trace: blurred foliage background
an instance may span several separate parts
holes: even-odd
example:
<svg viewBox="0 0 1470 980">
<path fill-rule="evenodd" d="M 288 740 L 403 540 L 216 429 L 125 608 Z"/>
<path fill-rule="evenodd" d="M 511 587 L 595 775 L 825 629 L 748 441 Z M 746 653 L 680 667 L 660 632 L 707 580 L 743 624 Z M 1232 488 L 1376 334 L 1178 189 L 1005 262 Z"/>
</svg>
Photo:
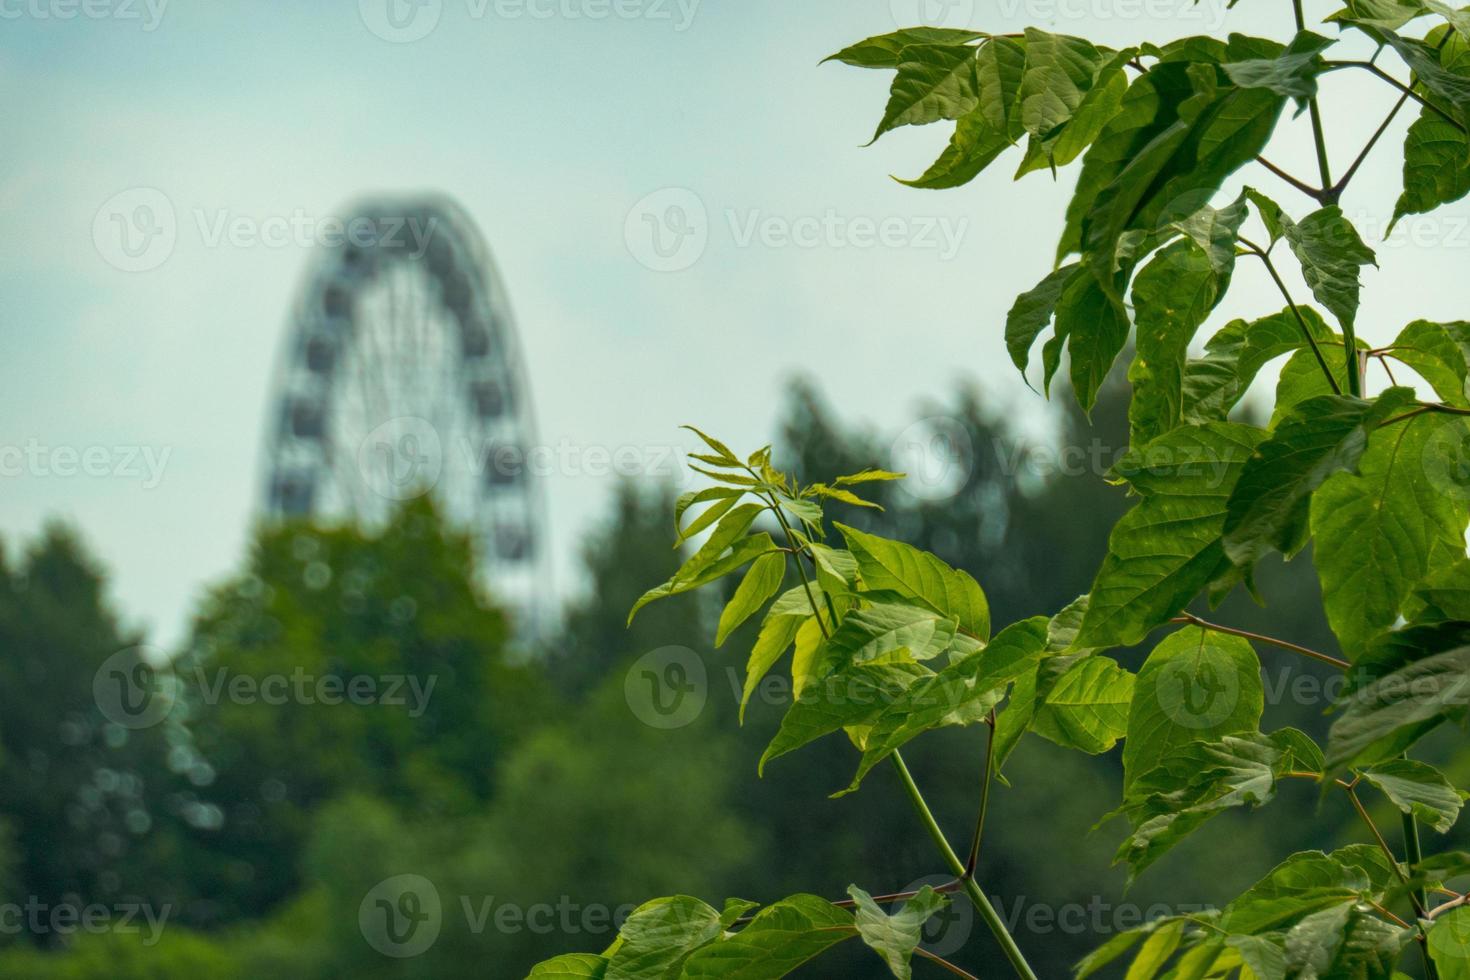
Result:
<svg viewBox="0 0 1470 980">
<path fill-rule="evenodd" d="M 92 686 L 103 660 L 139 643 L 108 604 L 104 575 L 67 528 L 50 526 L 21 550 L 0 551 L 0 933 L 0 976 L 32 978 L 521 977 L 532 963 L 561 951 L 600 950 L 613 938 L 615 917 L 648 897 L 676 893 L 770 901 L 801 890 L 838 898 L 853 881 L 876 894 L 942 880 L 939 860 L 885 768 L 854 796 L 827 798 L 850 778 L 856 754 L 839 735 L 775 762 L 759 780 L 754 766 L 785 708 L 780 698 L 756 697 L 741 727 L 736 715 L 750 625 L 716 651 L 708 647 L 718 609 L 690 595 L 654 605 L 625 629 L 632 601 L 673 571 L 672 487 L 624 483 L 583 551 L 587 585 L 566 607 L 557 633 L 531 648 L 513 641 L 504 618 L 475 585 L 470 548 L 423 502 L 410 503 L 381 535 L 297 526 L 262 528 L 240 572 L 201 600 L 186 649 L 171 652 L 176 703 L 163 722 L 133 729 L 108 719 Z M 1093 760 L 1027 735 L 993 797 L 979 876 L 1042 976 L 1063 976 L 1084 952 L 1145 916 L 1234 896 L 1289 852 L 1359 839 L 1349 814 L 1294 785 L 1265 811 L 1223 814 L 1125 892 L 1123 871 L 1109 864 L 1123 824 L 1093 825 L 1119 801 L 1117 752 Z M 966 457 L 957 483 L 922 500 L 900 485 L 878 485 L 884 512 L 845 512 L 841 520 L 930 549 L 983 583 L 997 624 L 1057 610 L 1088 587 L 1125 498 L 1093 469 L 1032 465 L 1101 452 L 1106 463 L 1126 443 L 1125 392 L 1114 385 L 1089 420 L 1066 414 L 1053 441 L 1027 441 L 979 391 L 958 390 L 919 413 L 943 421 Z M 834 416 L 811 381 L 792 383 L 774 440 L 777 462 L 809 482 L 889 462 L 895 434 L 866 431 Z M 645 725 L 630 708 L 624 682 L 639 656 L 672 643 L 694 649 L 707 664 L 708 704 L 692 725 L 667 731 Z M 977 804 L 984 734 L 980 727 L 928 734 L 909 749 L 910 763 L 951 837 L 965 838 Z M 438 939 L 415 957 L 386 957 L 365 940 L 358 913 L 375 884 L 401 873 L 428 878 L 441 898 Z M 1308 561 L 1263 568 L 1271 609 L 1235 594 L 1211 618 L 1332 651 Z M 406 676 L 422 685 L 400 707 L 231 698 L 223 682 L 298 672 L 309 677 Z M 1324 732 L 1328 668 L 1266 648 L 1267 724 Z M 959 907 L 937 922 L 930 944 L 984 977 L 999 960 L 984 929 Z M 851 943 L 799 975 L 870 979 L 888 975 L 870 951 Z M 1464 777 L 1470 765 L 1450 737 L 1426 752 Z M 96 929 L 56 918 L 58 908 L 98 910 Z M 1143 651 L 1121 657 L 1136 670 Z"/>
</svg>

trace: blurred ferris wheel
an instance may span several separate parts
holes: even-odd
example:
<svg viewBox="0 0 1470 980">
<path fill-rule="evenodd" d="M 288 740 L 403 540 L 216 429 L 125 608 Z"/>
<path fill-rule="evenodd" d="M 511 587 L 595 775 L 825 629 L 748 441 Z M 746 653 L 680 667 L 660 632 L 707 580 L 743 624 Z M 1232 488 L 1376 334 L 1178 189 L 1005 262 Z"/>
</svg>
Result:
<svg viewBox="0 0 1470 980">
<path fill-rule="evenodd" d="M 380 529 L 403 502 L 430 493 L 451 522 L 474 537 L 481 580 L 499 604 L 510 611 L 523 635 L 545 625 L 548 567 L 541 489 L 527 463 L 536 436 L 515 326 L 504 289 L 484 242 L 465 212 L 446 198 L 361 201 L 347 212 L 339 238 L 319 244 L 291 316 L 271 395 L 266 441 L 264 510 L 274 518 L 308 518 L 327 524 L 350 522 L 369 530 Z"/>
</svg>

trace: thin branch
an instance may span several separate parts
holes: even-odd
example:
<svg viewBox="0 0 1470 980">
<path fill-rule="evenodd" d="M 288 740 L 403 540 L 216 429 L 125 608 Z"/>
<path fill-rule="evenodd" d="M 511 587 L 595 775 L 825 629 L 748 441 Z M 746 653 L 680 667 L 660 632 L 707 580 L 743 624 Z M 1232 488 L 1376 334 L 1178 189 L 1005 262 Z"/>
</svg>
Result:
<svg viewBox="0 0 1470 980">
<path fill-rule="evenodd" d="M 1328 365 L 1312 332 L 1294 301 L 1266 251 L 1248 239 L 1242 237 L 1238 240 L 1249 251 L 1257 256 L 1263 263 L 1272 279 L 1285 299 L 1305 338 L 1308 342 L 1334 394 L 1342 394 L 1341 389 Z"/>
<path fill-rule="evenodd" d="M 1255 160 L 1278 177 L 1296 189 L 1322 203 L 1327 192 L 1323 189 L 1312 186 L 1290 174 L 1267 159 L 1263 156 L 1258 155 Z"/>
<path fill-rule="evenodd" d="M 979 980 L 979 978 L 960 967 L 939 956 L 920 947 L 914 948 L 914 954 L 933 962 L 955 975 L 970 980 Z"/>
<path fill-rule="evenodd" d="M 1352 666 L 1348 661 L 1284 640 L 1253 632 L 1210 622 L 1190 613 L 1186 612 L 1170 620 L 1175 623 L 1188 623 L 1208 630 L 1237 636 L 1285 649 L 1328 664 L 1343 670 L 1348 670 Z"/>
<path fill-rule="evenodd" d="M 993 708 L 988 718 L 987 742 L 982 781 L 981 800 L 963 877 L 973 877 L 978 861 L 990 794 L 994 762 L 995 724 L 995 714 Z"/>
<path fill-rule="evenodd" d="M 1371 151 L 1408 100 L 1410 95 L 1406 91 L 1398 100 L 1340 180 L 1326 192 L 1325 204 L 1336 204 L 1346 187 L 1353 178 Z"/>
<path fill-rule="evenodd" d="M 1464 905 L 1470 902 L 1470 894 L 1462 894 L 1431 909 L 1426 912 L 1426 917 L 1432 919 L 1439 915 Z"/>
<path fill-rule="evenodd" d="M 1466 126 L 1441 108 L 1386 72 L 1371 61 L 1354 60 L 1329 61 L 1325 64 L 1329 70 L 1339 68 L 1360 68 L 1368 71 L 1418 103 L 1433 112 L 1462 133 L 1467 133 Z"/>
</svg>

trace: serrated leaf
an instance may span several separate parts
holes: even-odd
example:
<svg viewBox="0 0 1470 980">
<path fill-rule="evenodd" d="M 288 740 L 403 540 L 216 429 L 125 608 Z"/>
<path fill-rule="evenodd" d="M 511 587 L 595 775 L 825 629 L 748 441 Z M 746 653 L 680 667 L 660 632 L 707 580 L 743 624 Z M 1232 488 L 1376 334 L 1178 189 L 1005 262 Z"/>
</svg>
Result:
<svg viewBox="0 0 1470 980">
<path fill-rule="evenodd" d="M 696 951 L 686 962 L 681 980 L 761 980 L 783 976 L 834 946 L 858 934 L 852 915 L 817 896 L 801 894 L 792 896 L 765 908 L 743 929 Z"/>
<path fill-rule="evenodd" d="M 990 618 L 988 603 L 982 589 L 968 573 L 954 569 L 937 557 L 904 543 L 883 538 L 834 522 L 855 558 L 865 587 L 870 590 L 891 590 L 919 601 L 935 612 L 955 619 L 961 629 L 983 640 L 989 636 Z"/>
<path fill-rule="evenodd" d="M 1444 204 L 1456 202 L 1470 193 L 1470 139 L 1465 132 L 1426 107 L 1406 133 L 1404 148 L 1403 179 L 1404 189 L 1397 201 L 1388 233 L 1404 215 L 1427 213 Z"/>
<path fill-rule="evenodd" d="M 1470 702 L 1470 644 L 1462 632 L 1448 625 L 1444 628 L 1407 630 L 1385 636 L 1369 649 L 1368 659 L 1391 657 L 1390 668 L 1355 686 L 1340 699 L 1346 708 L 1330 728 L 1326 753 L 1329 772 L 1364 761 L 1377 761 L 1402 751 L 1428 731 L 1450 717 L 1459 717 Z"/>
<path fill-rule="evenodd" d="M 1085 656 L 1053 680 L 1037 704 L 1031 723 L 1031 730 L 1059 745 L 1092 754 L 1099 754 L 1108 750 L 1124 735 L 1135 684 L 1134 675 L 1109 658 L 1102 656 Z"/>
<path fill-rule="evenodd" d="M 1304 30 L 1298 34 L 1281 54 L 1275 57 L 1251 59 L 1226 63 L 1222 66 L 1232 82 L 1243 88 L 1264 88 L 1297 101 L 1300 112 L 1317 93 L 1317 77 L 1325 67 L 1320 53 L 1336 41 Z"/>
<path fill-rule="evenodd" d="M 1338 977 L 1368 980 L 1389 980 L 1404 944 L 1413 933 L 1412 929 L 1396 926 L 1377 917 L 1353 903 L 1344 903 L 1307 915 L 1286 934 L 1285 943 L 1287 975 L 1293 977 Z"/>
<path fill-rule="evenodd" d="M 1026 57 L 1019 95 L 1021 125 L 1031 136 L 1026 155 L 1017 173 L 1017 178 L 1033 170 L 1063 166 L 1081 154 L 1117 112 L 1128 86 L 1123 68 L 1136 53 L 1135 48 L 1116 52 L 1095 47 L 1083 39 L 1031 29 L 1026 32 Z"/>
<path fill-rule="evenodd" d="M 783 615 L 771 615 L 764 621 L 747 662 L 745 679 L 739 710 L 739 722 L 743 724 L 745 709 L 757 686 L 793 642 L 803 622 L 808 621 L 801 616 Z"/>
<path fill-rule="evenodd" d="M 619 932 L 620 944 L 607 963 L 604 980 L 656 980 L 677 972 L 679 965 L 695 950 L 715 940 L 722 933 L 721 914 L 699 899 L 683 895 L 651 900 L 630 913 Z"/>
<path fill-rule="evenodd" d="M 1137 776 L 1131 784 L 1123 807 L 1135 829 L 1120 847 L 1116 859 L 1130 864 L 1130 881 L 1199 826 L 1223 810 L 1239 806 L 1259 806 L 1273 798 L 1277 781 L 1290 754 L 1271 737 L 1255 732 L 1244 732 L 1209 741 L 1194 741 L 1183 744 L 1152 769 Z"/>
<path fill-rule="evenodd" d="M 938 911 L 948 904 L 949 900 L 926 885 L 891 916 L 877 905 L 869 894 L 853 884 L 847 891 L 855 903 L 855 922 L 861 939 L 882 958 L 897 980 L 911 980 L 910 958 L 921 940 L 925 923 Z"/>
<path fill-rule="evenodd" d="M 1029 362 L 1029 352 L 1037 337 L 1050 323 L 1065 285 L 1079 270 L 1078 263 L 1071 263 L 1056 269 L 1035 286 L 1017 297 L 1007 315 L 1005 334 L 1007 349 L 1013 362 L 1024 374 Z"/>
<path fill-rule="evenodd" d="M 772 553 L 755 559 L 731 599 L 722 612 L 718 623 L 715 645 L 719 648 L 731 632 L 759 610 L 779 589 L 785 575 L 786 555 L 781 553 Z"/>
<path fill-rule="evenodd" d="M 1236 565 L 1248 568 L 1270 547 L 1290 558 L 1306 543 L 1311 495 L 1334 473 L 1355 468 L 1367 445 L 1369 431 L 1399 408 L 1415 400 L 1411 389 L 1393 387 L 1373 401 L 1346 396 L 1323 396 L 1302 401 L 1255 450 L 1243 468 L 1230 496 L 1223 538 L 1225 552 Z"/>
<path fill-rule="evenodd" d="M 933 675 L 926 669 L 914 663 L 860 664 L 845 667 L 809 681 L 786 713 L 779 730 L 762 755 L 757 769 L 762 775 L 766 763 L 843 728 L 868 724 L 899 698 L 911 685 Z"/>
<path fill-rule="evenodd" d="M 1410 591 L 1429 574 L 1433 555 L 1458 549 L 1463 554 L 1468 511 L 1435 484 L 1423 461 L 1430 440 L 1453 420 L 1444 416 L 1423 415 L 1374 431 L 1358 465 L 1358 473 L 1340 472 L 1329 478 L 1312 497 L 1311 528 L 1315 542 L 1313 561 L 1317 569 L 1328 619 L 1343 649 L 1351 655 L 1395 622 Z"/>
<path fill-rule="evenodd" d="M 1134 393 L 1129 405 L 1130 445 L 1140 445 L 1176 427 L 1182 421 L 1184 372 L 1190 342 L 1223 293 L 1224 284 L 1207 254 L 1194 241 L 1180 240 L 1165 247 L 1137 274 L 1132 287 L 1136 333 L 1135 356 L 1127 374 Z"/>
<path fill-rule="evenodd" d="M 876 140 L 886 132 L 904 125 L 923 125 L 943 119 L 959 119 L 975 108 L 979 100 L 975 49 L 966 45 L 926 44 L 909 44 L 901 49 L 895 77 L 891 85 L 888 103 L 872 139 Z"/>
<path fill-rule="evenodd" d="M 912 44 L 962 45 L 986 36 L 981 32 L 949 28 L 920 26 L 909 28 L 867 38 L 824 58 L 822 63 L 835 60 L 858 67 L 878 69 L 889 69 L 898 67 L 902 50 Z"/>
<path fill-rule="evenodd" d="M 1257 730 L 1265 703 L 1259 659 L 1246 639 L 1189 626 L 1165 637 L 1150 654 L 1140 671 L 1127 722 L 1127 736 L 1122 754 L 1124 796 L 1138 777 L 1153 770 L 1188 743 Z"/>
<path fill-rule="evenodd" d="M 1466 321 L 1439 323 L 1417 319 L 1405 327 L 1388 349 L 1393 357 L 1408 365 L 1429 383 L 1445 403 L 1470 408 L 1470 323 Z"/>
<path fill-rule="evenodd" d="M 932 659 L 947 649 L 955 634 L 955 622 L 925 607 L 884 601 L 850 612 L 824 645 L 821 664 L 823 674 L 850 665 L 885 659 L 892 660 L 900 656 L 919 661 Z"/>
<path fill-rule="evenodd" d="M 678 573 L 668 581 L 645 592 L 637 601 L 630 612 L 627 621 L 629 625 L 640 609 L 652 601 L 693 590 L 718 579 L 762 555 L 775 550 L 775 544 L 767 533 L 762 532 L 742 539 L 729 548 L 728 553 L 702 568 L 692 577 L 685 577 Z"/>
<path fill-rule="evenodd" d="M 1441 833 L 1447 833 L 1453 825 L 1463 804 L 1463 796 L 1439 770 L 1425 763 L 1407 759 L 1395 759 L 1377 764 L 1364 772 L 1363 777 L 1383 792 L 1401 811 L 1412 815 Z"/>
<path fill-rule="evenodd" d="M 1272 133 L 1285 99 L 1269 90 L 1220 85 L 1214 65 L 1182 65 L 1193 92 L 1178 105 L 1176 118 L 1126 162 L 1113 181 L 1099 189 L 1079 224 L 1081 246 L 1094 277 L 1119 307 L 1122 297 L 1112 281 L 1120 242 L 1130 230 L 1152 233 L 1198 209 L 1219 189 L 1225 178 L 1258 155 Z M 1164 65 L 1155 67 L 1148 75 L 1176 67 Z"/>
<path fill-rule="evenodd" d="M 1187 362 L 1183 380 L 1184 420 L 1196 423 L 1225 420 L 1265 364 L 1278 356 L 1302 349 L 1308 344 L 1301 326 L 1290 310 L 1253 321 L 1237 319 L 1226 325 L 1207 342 L 1205 357 Z M 1308 307 L 1297 307 L 1315 340 L 1326 341 L 1333 334 L 1316 311 Z"/>
<path fill-rule="evenodd" d="M 1303 277 L 1319 302 L 1333 314 L 1346 333 L 1351 335 L 1359 303 L 1360 267 L 1377 264 L 1374 252 L 1363 243 L 1356 230 L 1337 205 L 1330 205 L 1310 214 L 1298 223 L 1285 218 L 1284 237 L 1301 266 Z"/>
<path fill-rule="evenodd" d="M 1226 906 L 1221 915 L 1220 927 L 1232 933 L 1257 934 L 1289 928 L 1312 912 L 1360 898 L 1371 889 L 1372 883 L 1365 871 L 1354 862 L 1344 862 L 1337 853 L 1331 855 L 1318 851 L 1304 851 L 1289 856 L 1249 889 Z"/>
<path fill-rule="evenodd" d="M 1070 375 L 1075 396 L 1084 411 L 1090 412 L 1096 401 L 1096 397 L 1128 339 L 1131 324 L 1121 303 L 1115 302 L 1097 278 L 1080 269 L 1066 284 L 1057 303 L 1055 334 L 1056 340 L 1067 339 L 1070 356 Z M 1046 366 L 1043 391 L 1048 388 L 1055 366 L 1055 358 Z"/>
<path fill-rule="evenodd" d="M 1225 558 L 1219 537 L 1225 525 L 1227 500 L 1249 456 L 1264 434 L 1250 426 L 1220 422 L 1178 428 L 1125 456 L 1116 469 L 1144 499 L 1116 524 L 1109 538 L 1108 553 L 1095 580 L 1075 646 L 1093 648 L 1137 644 L 1153 629 L 1181 610 L 1213 578 Z"/>
<path fill-rule="evenodd" d="M 949 725 L 973 723 L 983 717 L 1003 696 L 1008 686 L 1027 672 L 1044 653 L 1046 637 L 1046 619 L 1034 617 L 1003 629 L 985 648 L 943 669 L 937 674 L 910 687 L 878 715 L 868 736 L 859 768 L 846 792 L 855 791 L 867 773 L 880 761 L 922 732 Z"/>
<path fill-rule="evenodd" d="M 1324 347 L 1324 356 L 1336 388 L 1328 379 L 1316 354 L 1308 349 L 1302 349 L 1293 354 L 1282 368 L 1277 382 L 1274 407 L 1268 428 L 1275 429 L 1281 420 L 1291 415 L 1297 405 L 1311 398 L 1339 393 L 1350 390 L 1346 370 L 1346 362 L 1341 353 L 1341 341 L 1335 348 Z"/>
</svg>

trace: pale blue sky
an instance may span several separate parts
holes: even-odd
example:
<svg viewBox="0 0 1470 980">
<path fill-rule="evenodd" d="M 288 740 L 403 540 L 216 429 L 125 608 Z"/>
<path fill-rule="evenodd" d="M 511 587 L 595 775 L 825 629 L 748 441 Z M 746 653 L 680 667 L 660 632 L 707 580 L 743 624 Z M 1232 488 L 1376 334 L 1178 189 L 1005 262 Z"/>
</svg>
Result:
<svg viewBox="0 0 1470 980">
<path fill-rule="evenodd" d="M 914 22 L 917 0 L 701 0 L 480 0 L 437 0 L 435 27 L 419 40 L 395 44 L 373 34 L 374 0 L 259 4 L 172 0 L 156 20 L 142 0 L 90 0 L 109 17 L 57 19 L 67 0 L 0 0 L 0 130 L 0 267 L 5 295 L 0 355 L 0 447 L 141 447 L 166 458 L 158 484 L 140 476 L 0 476 L 0 531 L 11 543 L 54 514 L 77 524 L 111 572 L 121 609 L 165 643 L 177 637 L 201 588 L 237 567 L 257 500 L 262 431 L 278 342 L 311 250 L 299 244 L 210 244 L 207 225 L 220 218 L 330 217 L 363 193 L 443 191 L 463 203 L 493 248 L 519 320 L 543 442 L 581 447 L 685 446 L 675 425 L 692 420 L 745 447 L 770 435 L 777 396 L 793 370 L 813 371 L 841 413 L 889 428 L 969 376 L 1041 419 L 1044 404 L 1022 390 L 1005 356 L 1000 327 L 1013 296 L 1048 270 L 1065 198 L 1045 174 L 1010 183 L 1010 162 L 957 192 L 917 192 L 886 178 L 918 173 L 946 140 L 939 127 L 902 131 L 862 150 L 882 107 L 888 76 L 816 61 L 852 40 Z M 947 14 L 996 32 L 1034 24 L 1114 44 L 1230 29 L 1277 33 L 1290 23 L 1286 3 L 1246 3 L 1226 18 L 1213 0 L 951 0 Z M 1421 238 L 1380 249 L 1380 262 L 1360 322 L 1370 341 L 1387 340 L 1402 324 L 1398 300 L 1412 289 L 1415 313 L 1449 319 L 1465 312 L 1466 208 L 1461 204 L 1406 230 Z M 165 262 L 146 272 L 119 271 L 93 245 L 93 219 L 116 193 L 155 187 L 178 215 L 177 243 Z M 624 236 L 630 208 L 664 187 L 692 190 L 707 213 L 707 247 L 688 269 L 661 273 L 641 265 Z M 601 512 L 613 478 L 565 472 L 548 481 L 559 586 L 575 584 L 575 539 Z M 1398 124 L 1343 202 L 1371 242 L 1379 237 L 1398 191 Z M 1354 153 L 1392 99 L 1370 79 L 1337 74 L 1326 85 L 1347 97 L 1327 123 L 1340 157 Z M 751 222 L 858 233 L 853 219 L 898 221 L 902 241 L 861 246 L 823 232 L 805 245 L 744 236 Z M 1265 279 L 1251 267 L 1217 317 L 1280 308 Z M 1284 128 L 1271 155 L 1304 174 L 1311 168 L 1301 124 Z M 1247 178 L 1302 214 L 1308 202 L 1260 171 Z M 1334 4 L 1308 1 L 1318 18 Z"/>
</svg>

